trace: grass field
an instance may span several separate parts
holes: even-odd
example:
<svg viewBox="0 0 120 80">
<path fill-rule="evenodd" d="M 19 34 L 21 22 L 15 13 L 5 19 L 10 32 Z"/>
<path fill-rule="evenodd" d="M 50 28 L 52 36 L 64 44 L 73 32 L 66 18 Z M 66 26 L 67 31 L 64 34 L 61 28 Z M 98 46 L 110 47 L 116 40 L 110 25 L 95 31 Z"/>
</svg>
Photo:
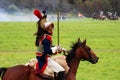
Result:
<svg viewBox="0 0 120 80">
<path fill-rule="evenodd" d="M 98 63 L 94 65 L 88 62 L 81 62 L 77 73 L 77 80 L 119 80 L 120 78 L 120 20 L 118 21 L 111 21 L 107 20 L 103 21 L 95 21 L 88 19 L 79 19 L 81 20 L 73 21 L 61 21 L 60 24 L 60 45 L 67 49 L 70 49 L 70 46 L 74 40 L 75 42 L 80 36 L 81 40 L 84 40 L 85 38 L 87 39 L 87 43 L 99 57 L 100 58 Z M 36 23 L 34 22 L 0 22 L 0 67 L 6 67 L 13 66 L 18 64 L 22 64 L 26 63 L 30 59 L 35 57 L 35 54 L 36 48 L 34 44 L 35 38 L 36 37 L 32 35 L 36 32 Z M 53 43 L 54 45 L 57 44 L 57 31 L 55 27 L 55 31 L 53 37 Z M 56 22 L 54 22 L 55 24 L 56 26 Z"/>
</svg>

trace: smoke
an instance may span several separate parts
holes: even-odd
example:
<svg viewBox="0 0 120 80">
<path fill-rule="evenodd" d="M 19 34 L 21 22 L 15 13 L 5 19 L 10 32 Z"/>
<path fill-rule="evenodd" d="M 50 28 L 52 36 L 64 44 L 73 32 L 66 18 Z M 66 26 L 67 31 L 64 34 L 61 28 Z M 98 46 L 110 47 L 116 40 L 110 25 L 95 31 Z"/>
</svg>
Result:
<svg viewBox="0 0 120 80">
<path fill-rule="evenodd" d="M 33 13 L 33 11 L 29 12 L 24 13 L 26 12 L 16 12 L 10 13 L 6 12 L 2 9 L 0 9 L 0 22 L 14 21 L 38 21 L 38 19 Z M 50 21 L 56 21 L 57 19 L 57 18 L 56 14 L 52 14 L 52 15 L 47 14 L 47 20 Z"/>
<path fill-rule="evenodd" d="M 0 9 L 0 22 L 4 22 L 13 21 L 38 21 L 38 18 L 34 15 L 32 9 L 31 11 L 21 12 L 23 11 L 14 12 L 10 13 L 5 11 L 6 10 Z M 73 16 L 69 16 L 69 14 L 65 13 L 61 13 L 60 18 L 58 18 L 62 21 L 73 20 L 72 18 L 76 19 L 74 18 L 77 18 Z M 54 14 L 47 14 L 47 21 L 53 21 L 51 22 L 56 21 L 57 21 L 57 14 L 56 13 Z M 79 16 L 79 18 L 80 18 L 80 17 Z"/>
<path fill-rule="evenodd" d="M 0 9 L 0 22 L 14 21 L 38 21 L 38 19 L 33 13 L 33 11 L 25 13 L 26 12 L 16 12 L 10 13 L 6 12 L 2 9 Z M 47 14 L 47 21 L 57 21 L 57 15 L 55 14 Z"/>
<path fill-rule="evenodd" d="M 7 21 L 36 21 L 38 19 L 36 18 L 35 17 L 32 13 L 32 11 L 28 13 L 20 12 L 9 13 L 4 11 L 3 9 L 0 9 L 0 22 Z"/>
</svg>

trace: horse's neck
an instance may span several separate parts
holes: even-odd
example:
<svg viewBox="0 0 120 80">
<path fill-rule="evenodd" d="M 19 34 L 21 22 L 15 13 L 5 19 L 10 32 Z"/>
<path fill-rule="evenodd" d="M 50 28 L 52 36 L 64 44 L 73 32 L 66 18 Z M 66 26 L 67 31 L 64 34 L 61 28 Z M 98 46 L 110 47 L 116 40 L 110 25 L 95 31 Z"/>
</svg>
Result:
<svg viewBox="0 0 120 80">
<path fill-rule="evenodd" d="M 75 58 L 73 58 L 70 62 L 69 64 L 70 68 L 69 74 L 68 75 L 72 74 L 72 75 L 76 76 L 77 70 L 80 62 L 81 61 Z"/>
</svg>

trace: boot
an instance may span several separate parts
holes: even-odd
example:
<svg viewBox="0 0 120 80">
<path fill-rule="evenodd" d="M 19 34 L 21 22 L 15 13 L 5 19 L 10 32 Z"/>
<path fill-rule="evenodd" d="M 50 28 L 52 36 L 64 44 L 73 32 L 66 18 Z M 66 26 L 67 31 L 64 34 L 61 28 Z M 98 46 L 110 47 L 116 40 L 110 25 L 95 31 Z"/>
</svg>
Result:
<svg viewBox="0 0 120 80">
<path fill-rule="evenodd" d="M 54 80 L 58 80 L 57 75 L 56 71 L 55 73 L 54 71 Z"/>
<path fill-rule="evenodd" d="M 58 74 L 58 80 L 65 80 L 65 71 L 60 71 Z"/>
</svg>

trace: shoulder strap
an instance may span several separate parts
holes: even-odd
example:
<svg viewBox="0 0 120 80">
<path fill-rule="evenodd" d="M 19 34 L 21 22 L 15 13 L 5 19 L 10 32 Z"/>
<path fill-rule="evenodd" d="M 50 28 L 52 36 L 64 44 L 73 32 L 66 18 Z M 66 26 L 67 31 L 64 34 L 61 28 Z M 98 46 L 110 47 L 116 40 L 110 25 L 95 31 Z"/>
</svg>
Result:
<svg viewBox="0 0 120 80">
<path fill-rule="evenodd" d="M 42 42 L 46 37 L 45 33 L 39 40 L 39 44 L 42 44 Z"/>
</svg>

